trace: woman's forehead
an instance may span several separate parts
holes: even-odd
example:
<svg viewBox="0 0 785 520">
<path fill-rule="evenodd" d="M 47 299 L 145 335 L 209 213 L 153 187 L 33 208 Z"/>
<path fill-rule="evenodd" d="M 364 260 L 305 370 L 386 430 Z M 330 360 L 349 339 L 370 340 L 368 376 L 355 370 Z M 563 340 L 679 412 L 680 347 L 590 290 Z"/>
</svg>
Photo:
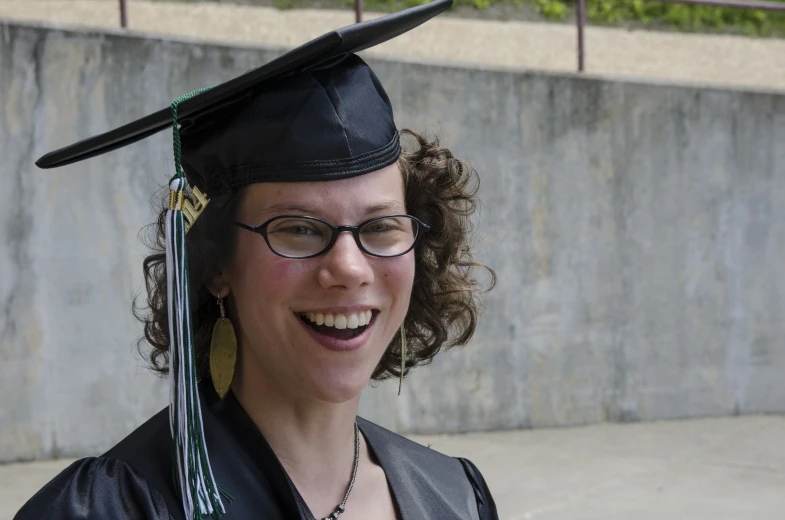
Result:
<svg viewBox="0 0 785 520">
<path fill-rule="evenodd" d="M 243 202 L 243 213 L 250 216 L 271 216 L 284 213 L 325 215 L 332 214 L 346 214 L 357 215 L 384 212 L 405 212 L 405 198 L 402 174 L 396 162 L 388 167 L 364 175 L 332 181 L 280 183 L 259 183 L 248 186 Z"/>
</svg>

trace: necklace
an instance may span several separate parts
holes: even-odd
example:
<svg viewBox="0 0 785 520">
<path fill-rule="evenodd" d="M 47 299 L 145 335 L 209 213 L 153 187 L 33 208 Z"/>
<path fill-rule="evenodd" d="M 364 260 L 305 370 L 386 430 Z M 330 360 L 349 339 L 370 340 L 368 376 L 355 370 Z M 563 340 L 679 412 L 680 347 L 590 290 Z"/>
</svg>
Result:
<svg viewBox="0 0 785 520">
<path fill-rule="evenodd" d="M 341 513 L 345 511 L 345 505 L 354 485 L 359 463 L 359 429 L 356 421 L 354 426 L 355 440 L 355 446 L 354 463 L 351 478 L 346 492 L 341 503 L 337 505 L 333 512 L 328 516 L 323 518 L 322 520 L 336 520 Z"/>
</svg>

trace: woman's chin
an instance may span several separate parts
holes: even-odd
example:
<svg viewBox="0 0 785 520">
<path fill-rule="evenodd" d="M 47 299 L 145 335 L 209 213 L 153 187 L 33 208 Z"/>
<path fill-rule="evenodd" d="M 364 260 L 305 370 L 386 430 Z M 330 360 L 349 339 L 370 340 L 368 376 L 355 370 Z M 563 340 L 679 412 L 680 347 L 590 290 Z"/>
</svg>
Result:
<svg viewBox="0 0 785 520">
<path fill-rule="evenodd" d="M 331 374 L 322 372 L 319 376 L 311 377 L 310 386 L 313 397 L 317 400 L 334 404 L 339 404 L 347 402 L 357 398 L 360 394 L 368 385 L 370 378 L 370 374 L 365 370 L 358 370 L 349 372 L 345 371 L 336 371 Z"/>
</svg>

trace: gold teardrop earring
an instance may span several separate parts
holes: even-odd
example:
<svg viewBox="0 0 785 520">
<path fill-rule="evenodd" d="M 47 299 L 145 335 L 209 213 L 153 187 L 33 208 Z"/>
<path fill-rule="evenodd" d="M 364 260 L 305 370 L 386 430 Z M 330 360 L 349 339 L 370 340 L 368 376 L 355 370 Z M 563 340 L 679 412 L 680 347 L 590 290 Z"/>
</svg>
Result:
<svg viewBox="0 0 785 520">
<path fill-rule="evenodd" d="M 219 398 L 223 399 L 228 391 L 233 378 L 237 351 L 237 344 L 236 335 L 232 323 L 226 316 L 222 298 L 218 296 L 217 300 L 220 310 L 220 316 L 216 321 L 213 329 L 210 350 L 210 371 L 213 384 Z"/>
<path fill-rule="evenodd" d="M 401 365 L 399 379 L 399 387 L 398 394 L 400 397 L 404 375 L 406 358 L 407 352 L 407 347 L 405 326 L 402 322 L 400 329 L 401 343 Z"/>
</svg>

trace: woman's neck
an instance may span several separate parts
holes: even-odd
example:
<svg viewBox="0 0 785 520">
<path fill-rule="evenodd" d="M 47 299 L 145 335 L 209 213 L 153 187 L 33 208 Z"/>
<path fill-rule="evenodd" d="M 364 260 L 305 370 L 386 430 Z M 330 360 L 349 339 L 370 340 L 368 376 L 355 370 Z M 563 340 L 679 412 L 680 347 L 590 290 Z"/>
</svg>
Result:
<svg viewBox="0 0 785 520">
<path fill-rule="evenodd" d="M 360 397 L 339 404 L 314 401 L 283 391 L 268 378 L 260 376 L 253 377 L 239 370 L 232 384 L 232 391 L 250 418 L 260 430 L 315 515 L 323 515 L 331 511 L 345 492 L 354 464 L 354 426 Z"/>
</svg>

